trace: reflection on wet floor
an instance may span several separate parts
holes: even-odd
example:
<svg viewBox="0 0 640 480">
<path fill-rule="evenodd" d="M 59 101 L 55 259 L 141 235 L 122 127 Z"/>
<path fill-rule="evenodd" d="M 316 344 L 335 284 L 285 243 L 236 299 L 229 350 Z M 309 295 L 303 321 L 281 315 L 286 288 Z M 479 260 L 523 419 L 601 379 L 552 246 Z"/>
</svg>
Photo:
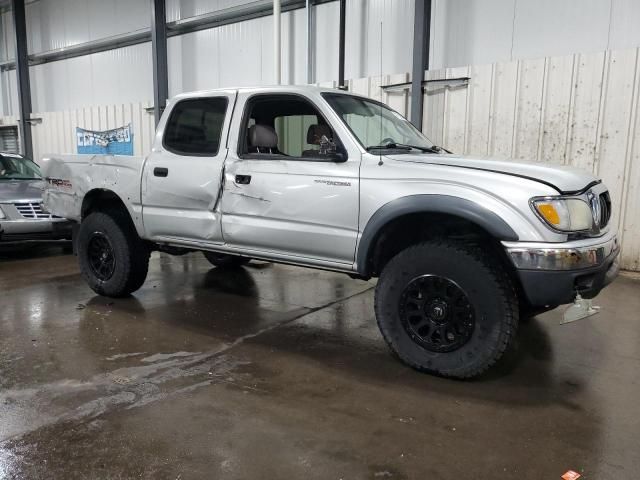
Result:
<svg viewBox="0 0 640 480">
<path fill-rule="evenodd" d="M 466 383 L 423 375 L 402 365 L 390 355 L 377 330 L 372 307 L 374 282 L 355 281 L 344 275 L 259 262 L 238 270 L 214 269 L 199 253 L 176 257 L 153 254 L 148 282 L 132 297 L 114 300 L 93 295 L 79 276 L 75 258 L 54 249 L 35 257 L 0 258 L 0 478 L 528 478 L 557 478 L 569 468 L 583 473 L 585 478 L 632 478 L 640 468 L 640 417 L 638 371 L 640 366 L 639 281 L 622 278 L 599 298 L 603 313 L 575 324 L 559 326 L 560 310 L 521 324 L 518 350 L 483 378 Z"/>
</svg>

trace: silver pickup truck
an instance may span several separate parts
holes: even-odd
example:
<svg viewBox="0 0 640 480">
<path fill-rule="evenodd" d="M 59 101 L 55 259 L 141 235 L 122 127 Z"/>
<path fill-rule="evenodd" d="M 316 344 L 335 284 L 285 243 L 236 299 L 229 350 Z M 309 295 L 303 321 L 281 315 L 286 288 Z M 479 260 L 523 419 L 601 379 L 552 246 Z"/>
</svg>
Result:
<svg viewBox="0 0 640 480">
<path fill-rule="evenodd" d="M 95 293 L 115 297 L 127 295 L 140 288 L 146 278 L 150 251 L 157 250 L 174 253 L 200 249 L 215 266 L 239 267 L 253 258 L 339 272 L 365 279 L 376 277 L 375 314 L 384 339 L 401 360 L 414 368 L 451 377 L 466 378 L 478 375 L 494 364 L 514 341 L 520 316 L 595 296 L 618 274 L 616 228 L 610 222 L 612 207 L 606 186 L 591 174 L 568 167 L 461 157 L 434 145 L 399 114 L 378 101 L 336 90 L 310 87 L 274 87 L 213 90 L 179 95 L 171 100 L 160 121 L 149 157 L 72 155 L 47 157 L 42 164 L 47 183 L 43 199 L 46 210 L 76 222 L 74 239 L 82 274 Z"/>
</svg>

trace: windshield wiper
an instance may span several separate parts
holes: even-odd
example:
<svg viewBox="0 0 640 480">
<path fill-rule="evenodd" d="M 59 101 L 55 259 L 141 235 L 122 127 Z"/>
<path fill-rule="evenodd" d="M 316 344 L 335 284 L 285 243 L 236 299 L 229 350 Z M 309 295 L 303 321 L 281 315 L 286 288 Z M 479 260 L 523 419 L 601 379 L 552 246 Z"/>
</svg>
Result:
<svg viewBox="0 0 640 480">
<path fill-rule="evenodd" d="M 406 144 L 398 143 L 393 142 L 382 145 L 378 145 L 370 146 L 366 148 L 367 151 L 383 149 L 389 149 L 408 150 L 415 149 L 423 152 L 440 153 L 440 147 L 435 146 L 431 147 L 426 147 Z"/>
<path fill-rule="evenodd" d="M 433 146 L 431 150 L 437 151 L 435 152 L 439 153 L 443 151 L 449 154 L 452 154 L 452 152 L 445 148 L 440 146 L 434 145 Z"/>
</svg>

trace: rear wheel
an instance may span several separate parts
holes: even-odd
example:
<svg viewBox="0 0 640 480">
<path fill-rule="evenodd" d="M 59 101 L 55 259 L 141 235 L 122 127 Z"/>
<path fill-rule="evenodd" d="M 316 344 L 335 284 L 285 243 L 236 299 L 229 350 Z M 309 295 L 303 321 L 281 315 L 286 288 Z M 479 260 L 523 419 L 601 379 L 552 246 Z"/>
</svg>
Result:
<svg viewBox="0 0 640 480">
<path fill-rule="evenodd" d="M 409 247 L 390 260 L 383 270 L 376 288 L 375 306 L 378 325 L 389 347 L 403 362 L 417 369 L 455 378 L 471 378 L 484 372 L 501 357 L 514 340 L 518 323 L 518 304 L 515 291 L 507 274 L 499 263 L 478 248 L 450 241 L 433 241 Z"/>
<path fill-rule="evenodd" d="M 125 296 L 139 289 L 146 279 L 150 252 L 135 230 L 126 216 L 117 212 L 94 212 L 87 216 L 80 225 L 77 241 L 77 249 L 81 273 L 91 288 L 98 294 L 111 297 L 120 297 Z"/>
<path fill-rule="evenodd" d="M 211 264 L 217 267 L 230 268 L 235 268 L 243 266 L 249 263 L 251 259 L 250 258 L 208 251 L 202 251 L 203 254 Z"/>
</svg>

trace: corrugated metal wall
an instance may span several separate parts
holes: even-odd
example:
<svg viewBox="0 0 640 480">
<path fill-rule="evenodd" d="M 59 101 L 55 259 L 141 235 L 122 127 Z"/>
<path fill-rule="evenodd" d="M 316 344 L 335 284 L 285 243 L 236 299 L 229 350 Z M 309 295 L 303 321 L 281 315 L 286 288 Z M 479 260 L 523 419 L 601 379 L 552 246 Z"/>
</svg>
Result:
<svg viewBox="0 0 640 480">
<path fill-rule="evenodd" d="M 433 0 L 433 11 L 431 49 L 431 68 L 451 67 L 539 57 L 622 49 L 640 46 L 640 1 L 636 0 Z"/>
<path fill-rule="evenodd" d="M 186 91 L 219 87 L 273 84 L 273 17 L 264 17 L 171 38 L 167 41 L 171 96 Z M 147 101 L 152 99 L 152 67 L 150 43 L 142 44 L 31 67 L 33 111 L 54 111 L 74 109 L 92 105 Z M 37 0 L 27 4 L 29 50 L 31 54 L 67 47 L 148 27 L 150 18 L 149 0 Z M 414 0 L 347 0 L 347 45 L 345 75 L 350 79 L 380 72 L 410 71 Z M 314 6 L 315 17 L 314 26 L 316 49 L 314 61 L 315 81 L 337 80 L 338 71 L 338 2 Z M 306 83 L 306 15 L 304 10 L 296 10 L 282 15 L 282 81 L 291 84 Z M 167 0 L 167 20 L 172 21 L 253 2 L 236 0 Z M 14 71 L 0 73 L 1 114 L 9 115 L 17 113 L 17 91 Z M 13 28 L 10 11 L 0 15 L 0 61 L 14 57 Z M 383 38 L 379 30 L 383 21 Z"/>
</svg>

